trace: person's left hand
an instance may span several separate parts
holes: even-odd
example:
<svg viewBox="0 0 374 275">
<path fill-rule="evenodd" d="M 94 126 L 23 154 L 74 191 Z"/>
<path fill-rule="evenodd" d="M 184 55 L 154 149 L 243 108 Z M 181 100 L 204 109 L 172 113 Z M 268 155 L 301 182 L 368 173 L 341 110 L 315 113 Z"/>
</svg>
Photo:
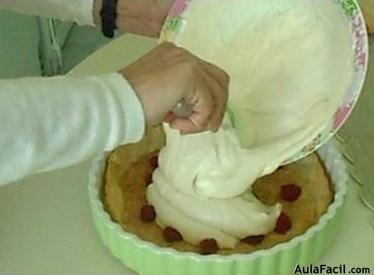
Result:
<svg viewBox="0 0 374 275">
<path fill-rule="evenodd" d="M 165 19 L 174 1 L 175 0 L 118 0 L 117 9 L 117 18 L 116 25 L 119 30 L 124 32 L 128 32 L 141 35 L 154 37 L 158 37 Z M 95 7 L 95 20 L 96 24 L 100 24 L 101 20 L 99 15 L 102 4 L 102 0 L 96 0 Z"/>
</svg>

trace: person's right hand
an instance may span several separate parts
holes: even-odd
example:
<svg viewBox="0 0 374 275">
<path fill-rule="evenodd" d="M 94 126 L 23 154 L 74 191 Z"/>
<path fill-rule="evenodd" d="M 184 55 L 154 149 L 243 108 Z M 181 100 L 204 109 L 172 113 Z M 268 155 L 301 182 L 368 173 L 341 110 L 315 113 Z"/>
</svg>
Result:
<svg viewBox="0 0 374 275">
<path fill-rule="evenodd" d="M 228 91 L 229 77 L 225 72 L 214 65 L 206 62 L 193 55 L 186 50 L 176 46 L 170 42 L 166 42 L 161 44 L 149 53 L 122 70 L 120 72 L 129 82 L 136 92 L 143 106 L 146 119 L 148 125 L 155 125 L 165 121 L 169 123 L 172 128 L 178 129 L 184 134 L 200 132 L 206 130 L 217 131 L 221 124 L 224 115 L 228 97 Z M 192 110 L 188 117 L 184 118 L 177 117 L 171 112 L 180 101 L 182 101 L 191 106 Z"/>
</svg>

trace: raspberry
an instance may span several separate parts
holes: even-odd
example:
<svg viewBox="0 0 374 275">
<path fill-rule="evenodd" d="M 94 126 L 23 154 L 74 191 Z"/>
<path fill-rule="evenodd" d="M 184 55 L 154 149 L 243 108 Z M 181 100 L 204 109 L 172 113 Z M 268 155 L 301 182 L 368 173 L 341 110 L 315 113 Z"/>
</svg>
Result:
<svg viewBox="0 0 374 275">
<path fill-rule="evenodd" d="M 147 223 L 152 222 L 154 221 L 156 217 L 156 213 L 154 207 L 151 205 L 144 205 L 141 209 L 140 213 L 140 217 L 142 221 Z"/>
<path fill-rule="evenodd" d="M 301 195 L 302 191 L 301 187 L 295 184 L 287 184 L 281 186 L 281 197 L 284 201 L 291 202 L 296 201 L 299 197 Z"/>
<path fill-rule="evenodd" d="M 170 243 L 173 242 L 181 241 L 183 240 L 183 236 L 175 229 L 169 226 L 163 229 L 163 235 L 165 240 Z"/>
<path fill-rule="evenodd" d="M 156 155 L 152 157 L 149 159 L 149 162 L 153 169 L 156 169 L 158 166 L 158 155 Z"/>
<path fill-rule="evenodd" d="M 282 212 L 278 218 L 277 223 L 276 221 L 276 226 L 274 230 L 276 232 L 280 234 L 284 234 L 292 227 L 292 223 L 291 220 L 288 215 L 283 212 Z"/>
<path fill-rule="evenodd" d="M 253 235 L 255 236 L 250 236 L 246 237 L 243 239 L 241 241 L 248 244 L 255 245 L 259 244 L 264 240 L 265 236 L 266 235 Z"/>
<path fill-rule="evenodd" d="M 152 172 L 148 174 L 145 176 L 145 185 L 146 187 L 150 185 L 153 181 L 152 177 L 153 173 Z"/>
<path fill-rule="evenodd" d="M 215 239 L 203 239 L 199 244 L 201 252 L 202 255 L 206 255 L 213 254 L 217 252 L 219 248 L 217 243 Z"/>
</svg>

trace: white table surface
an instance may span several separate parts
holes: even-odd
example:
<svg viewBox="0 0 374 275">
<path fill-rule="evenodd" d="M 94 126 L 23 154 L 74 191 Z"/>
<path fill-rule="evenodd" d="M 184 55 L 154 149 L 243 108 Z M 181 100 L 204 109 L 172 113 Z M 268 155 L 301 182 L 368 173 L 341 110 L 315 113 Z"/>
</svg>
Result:
<svg viewBox="0 0 374 275">
<path fill-rule="evenodd" d="M 87 191 L 88 172 L 90 163 L 86 162 L 61 170 L 32 176 L 13 184 L 0 188 L 0 272 L 9 273 L 17 272 L 23 274 L 134 274 L 110 254 L 109 250 L 102 244 L 95 230 L 90 213 Z M 341 225 L 329 250 L 325 252 L 321 262 L 330 265 L 345 264 L 349 267 L 370 267 L 374 275 L 374 214 L 362 205 L 358 196 L 359 188 L 355 183 L 350 183 Z M 92 73 L 109 71 L 124 66 L 156 45 L 154 40 L 131 35 L 126 35 L 114 41 L 85 60 L 75 71 L 75 75 L 83 75 L 88 72 Z"/>
</svg>

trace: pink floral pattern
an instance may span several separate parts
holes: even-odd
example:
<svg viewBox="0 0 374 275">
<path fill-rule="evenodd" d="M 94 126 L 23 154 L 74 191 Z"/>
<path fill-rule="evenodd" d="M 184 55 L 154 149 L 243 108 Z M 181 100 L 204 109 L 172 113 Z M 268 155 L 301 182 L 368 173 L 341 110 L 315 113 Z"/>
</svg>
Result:
<svg viewBox="0 0 374 275">
<path fill-rule="evenodd" d="M 172 8 L 169 13 L 169 16 L 172 17 L 180 16 L 187 7 L 190 1 L 191 0 L 177 0 L 174 4 Z"/>
<path fill-rule="evenodd" d="M 302 150 L 283 163 L 286 164 L 295 161 L 314 151 L 326 142 L 335 134 L 344 123 L 349 116 L 360 94 L 366 75 L 368 60 L 368 40 L 365 22 L 356 2 L 356 0 L 337 0 L 345 14 L 350 24 L 353 39 L 354 57 L 354 62 L 355 74 L 352 79 L 352 83 L 347 91 L 341 106 L 339 106 L 335 114 L 318 135 L 313 140 L 310 144 L 306 145 Z M 180 26 L 183 24 L 183 19 L 182 15 L 191 1 L 199 1 L 197 0 L 176 0 L 171 10 L 167 19 L 161 35 L 161 41 L 166 40 L 174 40 L 175 38 L 181 30 Z"/>
<path fill-rule="evenodd" d="M 368 55 L 366 39 L 367 35 L 365 24 L 364 20 L 360 13 L 357 13 L 353 15 L 351 22 L 352 32 L 354 36 L 355 62 L 355 66 L 356 70 L 359 70 L 365 67 L 367 62 L 367 55 Z"/>
<path fill-rule="evenodd" d="M 339 107 L 335 114 L 334 118 L 333 129 L 336 130 L 340 128 L 350 113 L 353 107 L 352 104 L 353 103 Z"/>
</svg>

